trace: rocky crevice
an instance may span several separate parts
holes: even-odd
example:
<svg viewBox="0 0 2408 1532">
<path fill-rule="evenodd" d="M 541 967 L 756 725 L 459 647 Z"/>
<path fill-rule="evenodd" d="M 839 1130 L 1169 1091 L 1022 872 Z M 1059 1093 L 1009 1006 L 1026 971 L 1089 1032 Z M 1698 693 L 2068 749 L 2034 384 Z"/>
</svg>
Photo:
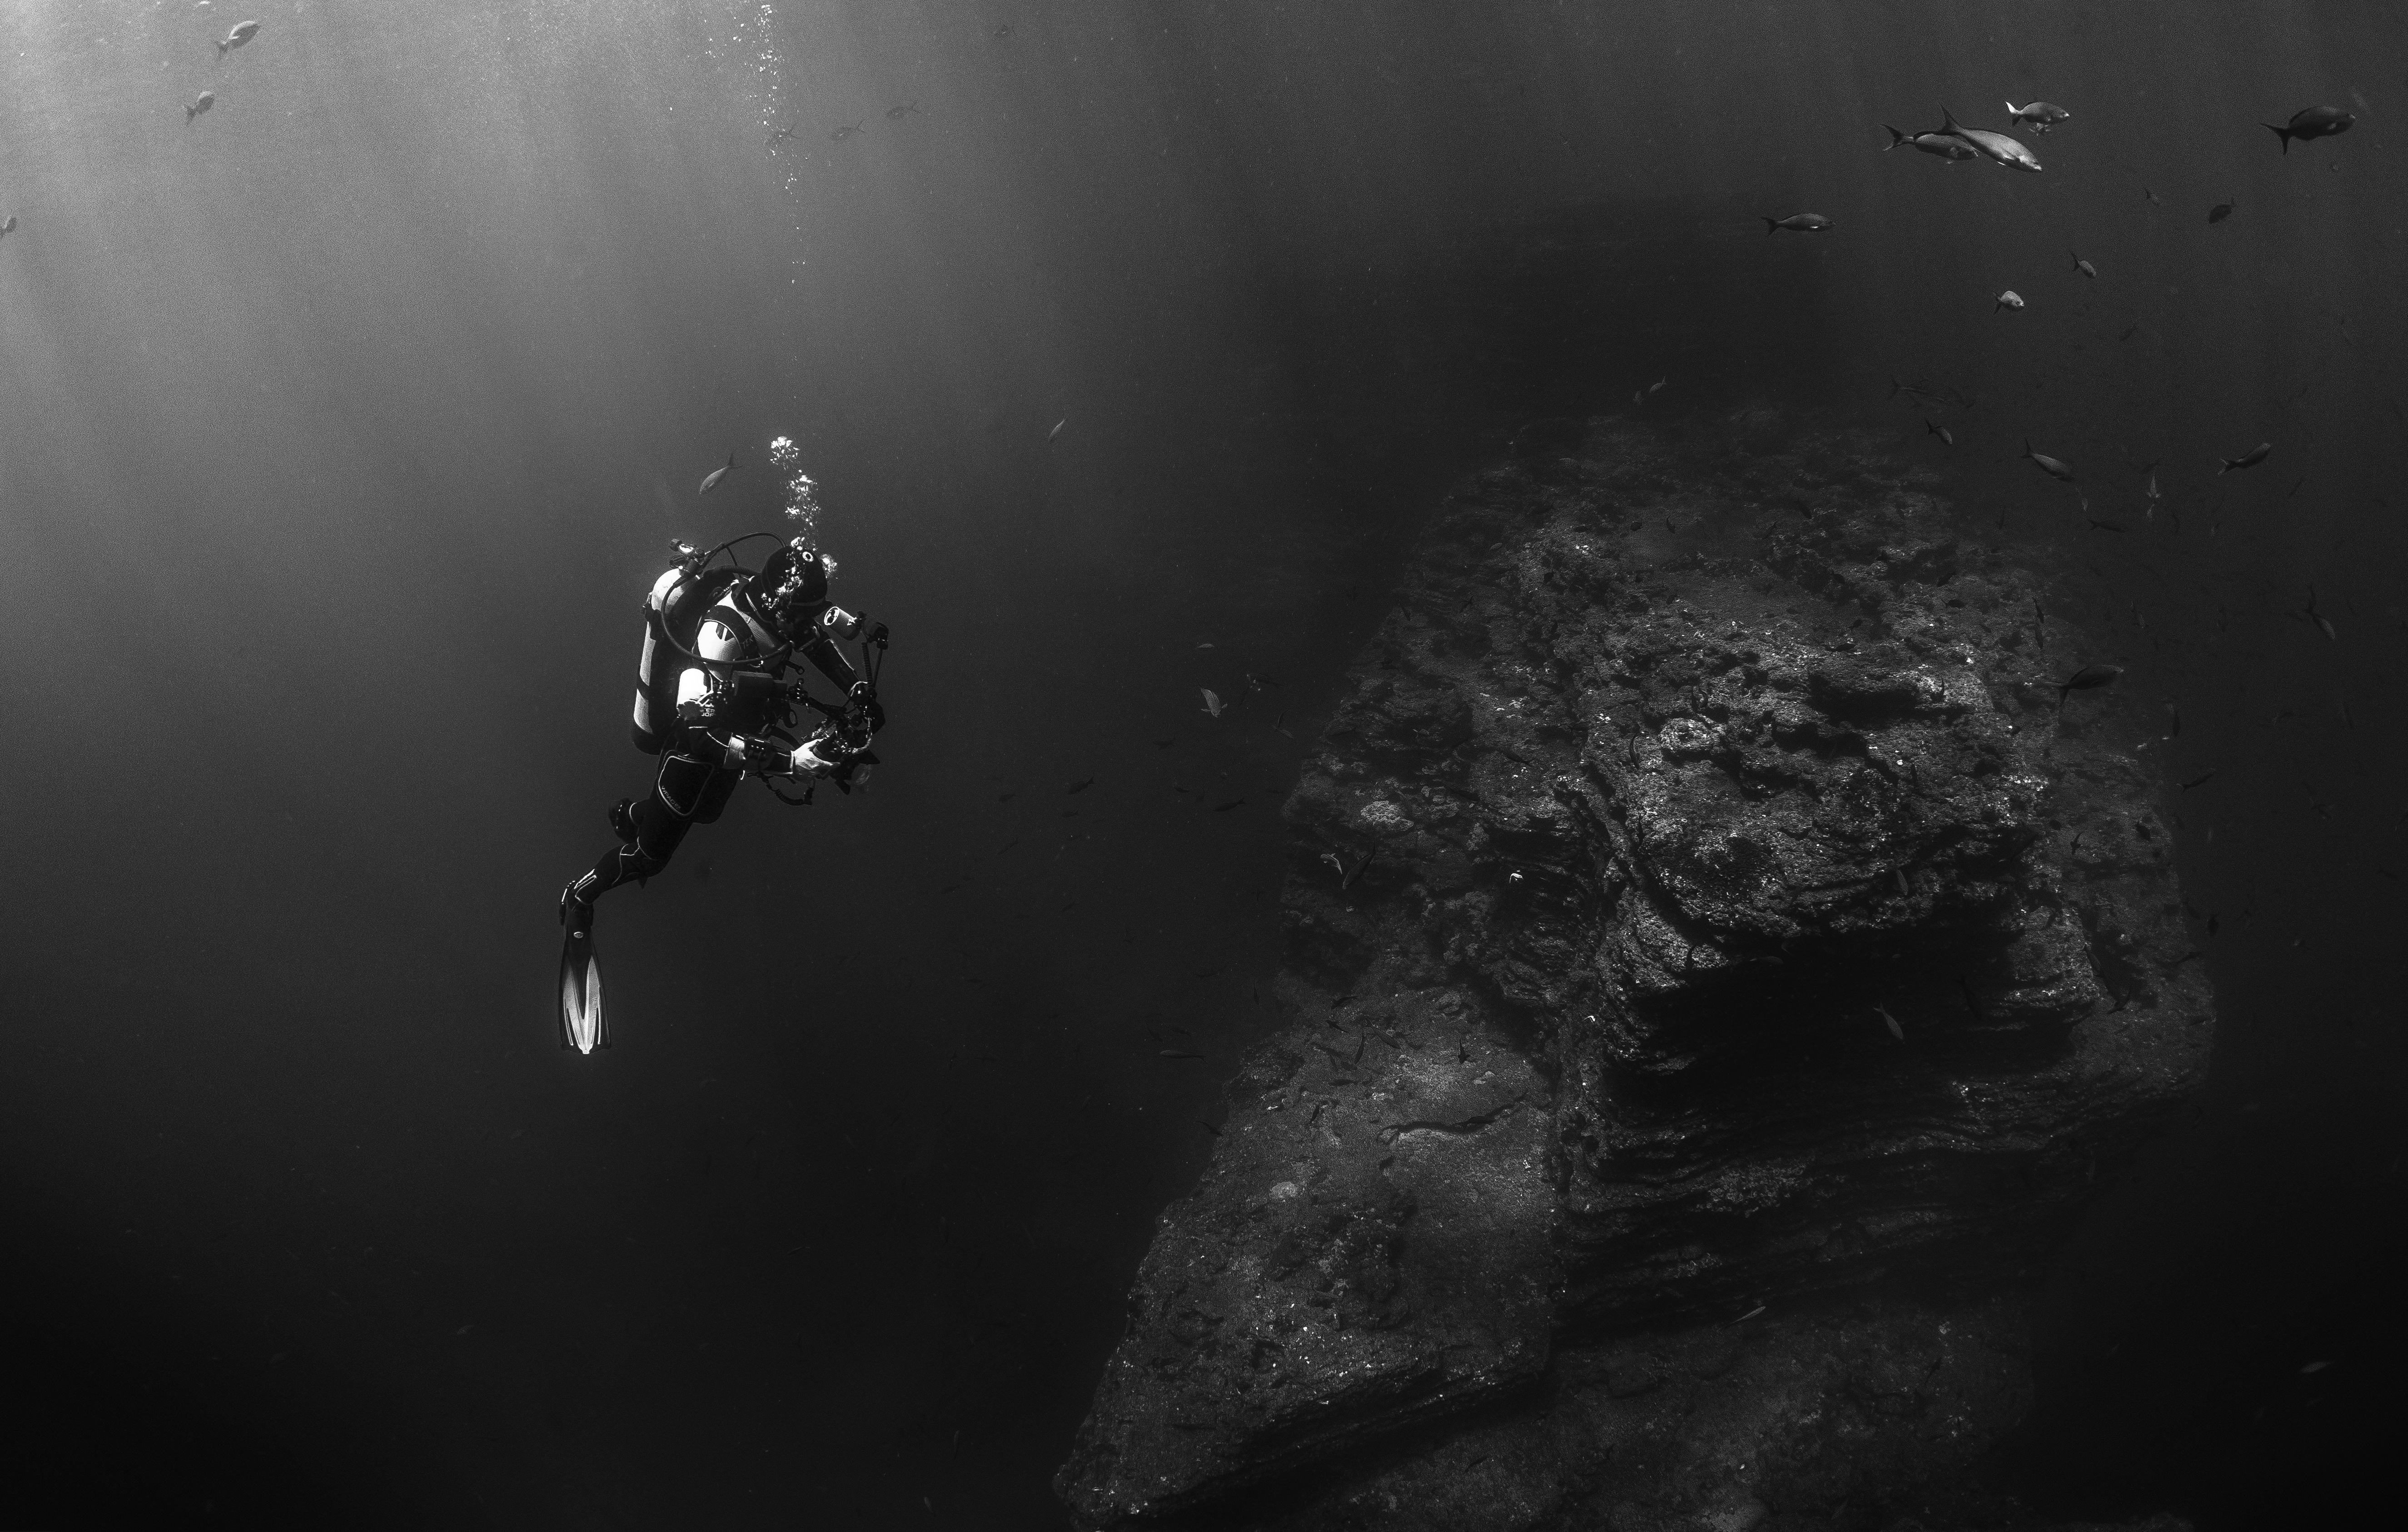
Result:
<svg viewBox="0 0 2408 1532">
<path fill-rule="evenodd" d="M 2057 690 L 2094 652 L 2048 606 L 2043 574 L 1958 533 L 1943 504 L 1865 442 L 1755 413 L 1684 444 L 1621 426 L 1537 434 L 1549 452 L 1480 476 L 1441 508 L 1292 797 L 1283 1032 L 1253 1053 L 1229 1089 L 1230 1116 L 1197 1192 L 1167 1211 L 1131 1292 L 1131 1318 L 1059 1487 L 1084 1525 L 1160 1518 L 1284 1481 L 1296 1526 L 1593 1525 L 1503 1510 L 1552 1484 L 1565 1518 L 1627 1502 L 1631 1528 L 1786 1512 L 1761 1474 L 1741 1498 L 1616 1450 L 1602 1459 L 1562 1432 L 1566 1398 L 1610 1439 L 1632 1354 L 1689 1354 L 1744 1310 L 1764 1310 L 1709 1393 L 1761 1366 L 1790 1380 L 1728 1410 L 1860 1508 L 1884 1482 L 1928 1483 L 1962 1466 L 1928 1451 L 1903 1470 L 1855 1370 L 1833 1374 L 1809 1349 L 1932 1347 L 1969 1325 L 2019 1346 L 1999 1297 L 2200 1076 L 2213 1002 L 2186 939 L 2160 787 L 2117 745 L 2116 698 Z M 1430 1423 L 1519 1398 L 1523 1470 L 1481 1512 L 1313 1520 L 1382 1476 L 1404 1484 L 1454 1447 Z M 2022 1366 L 1950 1396 L 1961 1442 L 1992 1442 L 2021 1411 Z M 1846 1306 L 1904 1280 L 1953 1295 L 1861 1315 Z M 1871 1423 L 1853 1435 L 1799 1431 L 1853 1410 Z M 1413 1456 L 1377 1446 L 1419 1431 Z"/>
</svg>

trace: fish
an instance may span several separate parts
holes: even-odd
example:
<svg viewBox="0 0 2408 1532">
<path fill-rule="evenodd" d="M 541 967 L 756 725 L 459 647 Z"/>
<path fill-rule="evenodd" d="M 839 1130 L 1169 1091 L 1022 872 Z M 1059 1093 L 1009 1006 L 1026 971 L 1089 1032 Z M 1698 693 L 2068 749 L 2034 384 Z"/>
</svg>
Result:
<svg viewBox="0 0 2408 1532">
<path fill-rule="evenodd" d="M 1833 222 L 1824 215 L 1813 213 L 1800 213 L 1779 219 L 1759 215 L 1768 225 L 1768 236 L 1785 230 L 1793 232 L 1809 233 L 1827 231 L 1834 226 Z"/>
<path fill-rule="evenodd" d="M 2073 261 L 2073 269 L 2092 279 L 2097 279 L 2098 273 L 2093 264 L 2080 257 L 2077 251 L 2070 251 Z"/>
<path fill-rule="evenodd" d="M 725 464 L 709 473 L 701 481 L 697 494 L 706 494 L 711 491 L 732 469 L 735 465 L 735 453 L 732 449 Z"/>
<path fill-rule="evenodd" d="M 768 136 L 766 147 L 773 148 L 777 143 L 796 137 L 799 122 L 791 122 L 784 127 L 776 130 Z"/>
<path fill-rule="evenodd" d="M 2223 222 L 2233 213 L 2236 204 L 2236 200 L 2228 200 L 2212 208 L 2207 216 L 2207 221 L 2211 225 Z"/>
<path fill-rule="evenodd" d="M 864 120 L 850 125 L 839 126 L 830 134 L 830 142 L 839 142 L 860 131 L 867 120 Z"/>
<path fill-rule="evenodd" d="M 2162 205 L 2162 200 L 2152 191 L 2143 185 L 2143 189 L 2145 199 L 2153 205 Z"/>
<path fill-rule="evenodd" d="M 2036 133 L 2044 134 L 2054 126 L 2071 119 L 2071 113 L 2066 108 L 2042 101 L 2035 101 L 2018 109 L 2011 100 L 2006 103 L 2011 122 L 2028 125 Z"/>
<path fill-rule="evenodd" d="M 919 103 L 915 100 L 910 103 L 888 108 L 884 115 L 890 120 L 898 120 L 907 115 L 917 114 Z"/>
<path fill-rule="evenodd" d="M 259 33 L 263 24 L 254 19 L 241 22 L 233 27 L 228 36 L 216 43 L 217 51 L 222 58 L 228 50 L 244 46 Z"/>
<path fill-rule="evenodd" d="M 2161 738 L 2169 743 L 2180 736 L 2182 728 L 2181 717 L 2176 703 L 2170 700 L 2164 706 L 2170 720 L 2168 731 Z"/>
<path fill-rule="evenodd" d="M 2329 641 L 2338 642 L 2338 633 L 2332 623 L 2318 611 L 2315 588 L 2311 584 L 2307 605 L 2301 612 L 2324 632 Z"/>
<path fill-rule="evenodd" d="M 2000 291 L 1994 298 L 1994 313 L 2002 308 L 2020 310 L 2026 307 L 2025 300 L 2012 289 Z"/>
<path fill-rule="evenodd" d="M 1075 795 L 1082 792 L 1095 784 L 1096 778 L 1091 775 L 1089 778 L 1072 782 L 1067 786 L 1067 794 Z"/>
<path fill-rule="evenodd" d="M 2089 518 L 2089 524 L 2095 529 L 2100 529 L 2122 534 L 2126 529 L 2122 526 L 2110 521 Z"/>
<path fill-rule="evenodd" d="M 1659 379 L 1645 390 L 1645 394 L 1652 394 L 1663 389 L 1669 382 L 1669 374 Z"/>
<path fill-rule="evenodd" d="M 1891 398 L 1902 393 L 1911 396 L 1928 399 L 1970 410 L 1974 402 L 1971 396 L 1948 385 L 1932 384 L 1925 380 L 1903 381 L 1893 378 Z"/>
<path fill-rule="evenodd" d="M 1938 437 L 1947 446 L 1953 446 L 1953 437 L 1947 429 L 1926 418 L 1924 422 L 1928 433 Z"/>
<path fill-rule="evenodd" d="M 1211 812 L 1217 813 L 1226 812 L 1244 805 L 1247 800 L 1240 797 L 1219 805 L 1215 806 Z"/>
<path fill-rule="evenodd" d="M 1209 688 L 1199 688 L 1203 701 L 1203 710 L 1215 719 L 1222 715 L 1224 706 L 1220 697 Z"/>
<path fill-rule="evenodd" d="M 1904 146 L 1954 162 L 1978 158 L 1979 153 L 1972 145 L 1954 134 L 1937 133 L 1906 134 L 1887 124 L 1883 124 L 1893 139 L 1884 148 L 1884 152 Z"/>
<path fill-rule="evenodd" d="M 2137 332 L 2140 327 L 2136 322 L 2128 327 L 2117 336 L 2118 342 L 2127 341 Z"/>
<path fill-rule="evenodd" d="M 2060 709 L 2071 691 L 2098 689 L 2111 684 L 2123 673 L 2121 667 L 2104 665 L 2091 665 L 2080 668 L 2059 685 Z"/>
<path fill-rule="evenodd" d="M 2312 107 L 2295 113 L 2286 125 L 2261 124 L 2276 135 L 2286 156 L 2291 139 L 2312 140 L 2337 135 L 2348 130 L 2355 122 L 2355 115 L 2336 107 Z"/>
<path fill-rule="evenodd" d="M 1895 1017 L 1883 1007 L 1877 1005 L 1872 1008 L 1882 1018 L 1893 1038 L 1901 1042 L 1905 1041 L 1902 1026 Z"/>
<path fill-rule="evenodd" d="M 1371 864 L 1376 854 L 1377 849 L 1374 845 L 1364 856 L 1352 872 L 1341 878 L 1340 891 L 1344 892 L 1350 889 L 1359 879 Z"/>
<path fill-rule="evenodd" d="M 1956 136 L 1969 143 L 1985 157 L 2003 166 L 2031 173 L 2040 173 L 2043 167 L 2028 148 L 2011 136 L 1988 131 L 1965 127 L 1955 119 L 1951 110 L 1943 107 L 1943 132 Z"/>
<path fill-rule="evenodd" d="M 2220 460 L 2222 465 L 2218 471 L 2219 476 L 2229 471 L 2253 466 L 2266 459 L 2273 450 L 2272 443 L 2262 443 L 2233 459 Z"/>
<path fill-rule="evenodd" d="M 18 219 L 12 214 L 7 216 L 5 222 L 0 222 L 0 236 L 4 236 L 8 234 L 14 232 L 18 226 Z"/>
<path fill-rule="evenodd" d="M 1008 22 L 995 28 L 990 35 L 992 38 L 999 40 L 1008 37 L 1012 35 L 1012 28 Z"/>
<path fill-rule="evenodd" d="M 2031 460 L 2043 471 L 2061 481 L 2072 483 L 2077 481 L 2074 472 L 2062 461 L 2050 456 L 2033 451 L 2027 437 L 2025 449 L 2021 455 Z"/>
<path fill-rule="evenodd" d="M 1059 437 L 1068 424 L 1068 417 L 1064 417 L 1049 431 L 1046 440 L 1049 445 Z"/>
<path fill-rule="evenodd" d="M 185 107 L 188 128 L 199 115 L 207 113 L 213 106 L 216 98 L 213 92 L 204 90 L 200 93 L 194 103 Z"/>
</svg>

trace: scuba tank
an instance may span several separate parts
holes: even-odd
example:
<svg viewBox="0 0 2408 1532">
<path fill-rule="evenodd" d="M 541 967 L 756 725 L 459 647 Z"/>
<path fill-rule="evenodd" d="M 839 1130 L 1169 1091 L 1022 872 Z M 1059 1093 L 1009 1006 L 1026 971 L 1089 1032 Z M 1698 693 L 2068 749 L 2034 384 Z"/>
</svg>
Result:
<svg viewBox="0 0 2408 1532">
<path fill-rule="evenodd" d="M 659 754 L 674 732 L 678 678 L 688 666 L 703 617 L 729 588 L 747 573 L 739 566 L 703 569 L 692 550 L 680 548 L 687 555 L 660 577 L 644 601 L 645 624 L 632 718 L 632 736 L 637 748 L 647 754 Z"/>
</svg>

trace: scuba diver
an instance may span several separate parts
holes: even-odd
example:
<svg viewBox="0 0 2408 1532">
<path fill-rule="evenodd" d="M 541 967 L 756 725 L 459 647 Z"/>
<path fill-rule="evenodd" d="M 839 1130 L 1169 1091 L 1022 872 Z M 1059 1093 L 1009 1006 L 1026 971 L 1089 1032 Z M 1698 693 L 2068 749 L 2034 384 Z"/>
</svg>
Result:
<svg viewBox="0 0 2408 1532">
<path fill-rule="evenodd" d="M 833 562 L 799 537 L 782 542 L 758 570 L 747 570 L 732 557 L 736 545 L 775 533 L 756 533 L 702 552 L 678 542 L 680 559 L 656 581 L 645 602 L 646 625 L 633 719 L 634 743 L 660 759 L 652 790 L 643 800 L 621 799 L 609 812 L 621 843 L 562 890 L 558 910 L 566 935 L 560 973 L 560 1042 L 586 1053 L 609 1044 L 592 937 L 595 899 L 626 881 L 641 882 L 664 869 L 693 824 L 716 822 L 736 788 L 750 775 L 788 806 L 807 806 L 816 780 L 829 780 L 848 795 L 876 762 L 869 744 L 885 721 L 875 691 L 888 630 L 826 600 Z M 839 690 L 841 702 L 822 701 L 797 677 L 799 656 Z M 793 734 L 796 706 L 815 709 L 823 722 L 807 738 Z M 800 797 L 781 793 L 769 779 L 803 780 Z M 859 643 L 861 666 L 850 663 L 838 640 Z M 723 551 L 732 553 L 727 566 L 711 567 Z"/>
</svg>

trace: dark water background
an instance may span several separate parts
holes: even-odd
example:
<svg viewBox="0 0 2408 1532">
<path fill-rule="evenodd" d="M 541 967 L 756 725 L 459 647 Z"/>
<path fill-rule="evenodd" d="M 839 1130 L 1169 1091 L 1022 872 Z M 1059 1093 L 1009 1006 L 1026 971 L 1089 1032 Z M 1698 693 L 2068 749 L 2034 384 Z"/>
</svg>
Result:
<svg viewBox="0 0 2408 1532">
<path fill-rule="evenodd" d="M 2381 3 L 1449 5 L 423 4 L 270 3 L 252 8 L 20 4 L 1 19 L 0 374 L 0 623 L 8 811 L 0 910 L 0 1525 L 1039 1526 L 1154 1212 L 1191 1181 L 1277 949 L 1278 802 L 1422 512 L 1528 416 L 1630 410 L 1678 422 L 1766 398 L 1896 431 L 1979 522 L 2065 555 L 2140 738 L 2177 699 L 2182 796 L 2184 878 L 2225 1009 L 2214 1079 L 2194 1119 L 2113 1186 L 2053 1277 L 2039 1410 L 2001 1468 L 2067 1511 L 2176 1508 L 2216 1528 L 2278 1525 L 2337 1507 L 2395 1444 L 2400 1197 L 2402 551 L 2402 19 Z M 624 735 L 638 602 L 674 535 L 712 539 L 776 522 L 766 441 L 783 433 L 822 484 L 840 598 L 894 624 L 887 769 L 867 795 L 792 814 L 750 790 L 653 884 L 601 907 L 617 1048 L 588 1061 L 556 1052 L 548 1012 L 559 883 L 609 843 L 600 809 L 648 780 Z M 2003 96 L 2071 106 L 2036 178 L 1879 150 L 1883 123 L 2004 125 Z M 1979 396 L 1941 451 L 1890 378 L 1927 376 Z M 2283 155 L 2258 123 L 2321 102 L 2361 112 L 2350 135 Z M 2024 437 L 2080 469 L 2090 510 L 2016 457 Z M 1836 231 L 1766 238 L 1757 216 L 1812 209 Z M 265 30 L 221 61 L 208 41 L 245 15 Z M 2264 439 L 2268 464 L 2219 480 L 2214 463 Z M 2139 465 L 2157 459 L 2167 508 L 2144 519 Z M 707 503 L 693 486 L 734 447 L 740 468 Z M 1197 688 L 1245 701 L 1216 724 Z"/>
</svg>

